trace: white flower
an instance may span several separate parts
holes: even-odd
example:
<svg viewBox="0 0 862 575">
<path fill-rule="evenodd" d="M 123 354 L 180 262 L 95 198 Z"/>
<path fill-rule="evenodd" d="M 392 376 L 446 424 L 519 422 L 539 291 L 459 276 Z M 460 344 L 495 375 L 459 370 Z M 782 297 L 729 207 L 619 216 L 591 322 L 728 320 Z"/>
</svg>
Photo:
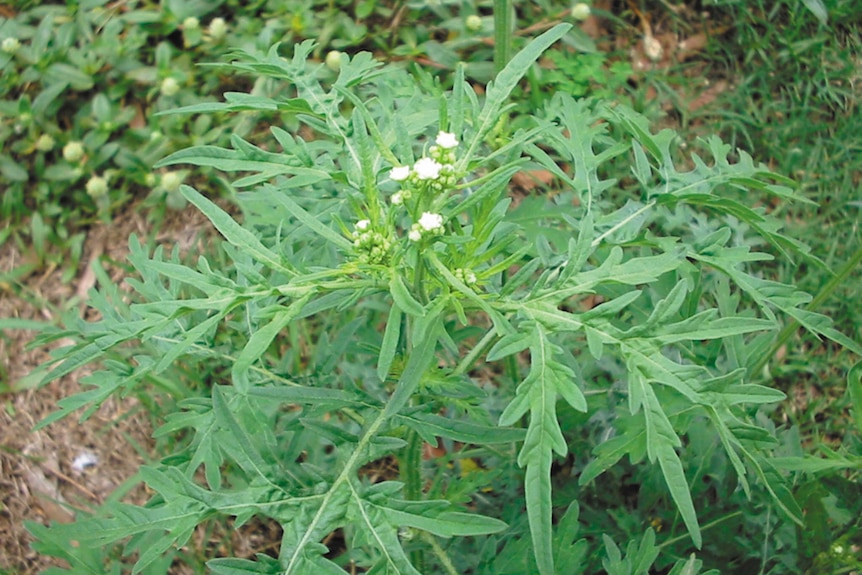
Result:
<svg viewBox="0 0 862 575">
<path fill-rule="evenodd" d="M 389 176 L 391 180 L 396 181 L 403 181 L 407 179 L 410 174 L 410 170 L 409 166 L 402 166 L 400 167 L 396 167 L 391 170 Z"/>
<path fill-rule="evenodd" d="M 415 163 L 413 169 L 419 179 L 422 180 L 437 179 L 439 176 L 443 165 L 430 158 L 422 158 Z"/>
<path fill-rule="evenodd" d="M 420 231 L 415 229 L 411 229 L 408 233 L 408 237 L 410 241 L 416 242 L 420 241 L 422 236 Z"/>
<path fill-rule="evenodd" d="M 439 214 L 428 212 L 424 212 L 418 222 L 420 227 L 427 231 L 434 231 L 442 227 L 443 223 L 443 217 Z"/>
<path fill-rule="evenodd" d="M 368 219 L 364 219 L 359 221 L 355 224 L 355 228 L 358 230 L 363 231 L 367 229 L 370 225 L 370 221 Z"/>
<path fill-rule="evenodd" d="M 437 136 L 435 141 L 437 145 L 444 149 L 452 149 L 458 146 L 458 141 L 454 133 L 450 133 L 442 131 L 440 131 Z"/>
<path fill-rule="evenodd" d="M 401 192 L 395 192 L 397 193 L 393 194 L 390 200 L 393 205 L 401 205 L 403 202 L 403 197 Z"/>
</svg>

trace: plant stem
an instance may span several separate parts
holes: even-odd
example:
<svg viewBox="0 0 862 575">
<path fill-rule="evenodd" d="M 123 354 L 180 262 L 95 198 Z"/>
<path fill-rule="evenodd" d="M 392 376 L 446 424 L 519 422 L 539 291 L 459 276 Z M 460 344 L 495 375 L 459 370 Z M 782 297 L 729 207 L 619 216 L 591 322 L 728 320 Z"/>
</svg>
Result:
<svg viewBox="0 0 862 575">
<path fill-rule="evenodd" d="M 701 531 L 706 531 L 723 522 L 743 514 L 742 511 L 737 511 L 717 519 L 705 525 L 701 529 Z M 690 537 L 687 533 L 667 540 L 657 546 L 660 550 L 663 548 Z"/>
<path fill-rule="evenodd" d="M 462 375 L 468 371 L 479 357 L 484 353 L 497 336 L 493 326 L 483 337 L 458 364 L 452 373 L 454 375 Z"/>
<path fill-rule="evenodd" d="M 399 464 L 401 477 L 404 484 L 404 495 L 407 500 L 420 500 L 422 494 L 421 475 L 422 453 L 422 440 L 415 431 L 411 430 L 408 433 L 408 442 L 404 449 L 403 455 Z M 419 572 L 424 572 L 424 551 L 420 548 L 410 551 L 410 561 Z"/>
<path fill-rule="evenodd" d="M 495 69 L 498 74 L 504 68 L 511 58 L 513 29 L 512 14 L 513 9 L 512 0 L 494 0 L 494 59 Z"/>
<path fill-rule="evenodd" d="M 815 297 L 806 307 L 806 311 L 815 311 L 847 278 L 862 261 L 862 247 L 860 247 Z M 750 372 L 753 376 L 760 373 L 771 358 L 775 357 L 779 350 L 798 329 L 800 324 L 797 320 L 793 319 L 780 331 L 769 353 L 763 354 L 754 365 Z"/>
<path fill-rule="evenodd" d="M 421 533 L 423 539 L 430 545 L 436 556 L 437 556 L 446 572 L 450 575 L 458 575 L 458 572 L 445 550 L 440 545 L 434 535 L 423 530 Z"/>
</svg>

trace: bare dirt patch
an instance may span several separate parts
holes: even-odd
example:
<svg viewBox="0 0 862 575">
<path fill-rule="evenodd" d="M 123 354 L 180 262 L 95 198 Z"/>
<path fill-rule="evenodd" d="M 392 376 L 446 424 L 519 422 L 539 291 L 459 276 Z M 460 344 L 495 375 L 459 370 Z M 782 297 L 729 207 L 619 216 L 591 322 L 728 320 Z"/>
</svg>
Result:
<svg viewBox="0 0 862 575">
<path fill-rule="evenodd" d="M 0 330 L 0 389 L 5 391 L 0 397 L 0 570 L 23 575 L 36 573 L 53 564 L 51 559 L 37 554 L 30 547 L 32 539 L 25 528 L 25 522 L 68 522 L 100 504 L 119 487 L 127 487 L 142 463 L 154 457 L 151 416 L 134 397 L 111 398 L 87 421 L 79 423 L 76 418 L 67 418 L 35 432 L 35 425 L 55 410 L 58 400 L 80 391 L 79 380 L 89 372 L 85 368 L 41 388 L 35 389 L 36 381 L 24 379 L 50 357 L 47 349 L 28 349 L 27 344 L 36 333 L 22 330 Z M 77 307 L 84 314 L 87 291 L 97 283 L 91 265 L 101 265 L 119 286 L 126 271 L 118 264 L 125 260 L 129 235 L 134 233 L 143 238 L 151 237 L 150 226 L 137 205 L 132 205 L 109 226 L 97 226 L 88 231 L 82 262 L 73 281 L 63 282 L 61 269 L 40 270 L 11 284 L 0 284 L 0 318 L 18 318 L 54 322 L 59 312 Z M 192 207 L 168 215 L 153 240 L 167 246 L 179 245 L 183 252 L 202 250 L 199 238 L 212 235 L 209 223 Z M 0 247 L 0 273 L 9 273 L 33 255 L 22 252 L 11 241 Z M 124 498 L 141 504 L 146 498 L 145 488 L 138 486 L 129 490 Z"/>
</svg>

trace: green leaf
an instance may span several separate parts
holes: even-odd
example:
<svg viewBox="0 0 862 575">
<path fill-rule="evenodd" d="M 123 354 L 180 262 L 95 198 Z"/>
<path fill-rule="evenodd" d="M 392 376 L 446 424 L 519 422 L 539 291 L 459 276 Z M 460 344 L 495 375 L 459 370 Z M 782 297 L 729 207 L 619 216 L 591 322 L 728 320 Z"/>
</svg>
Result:
<svg viewBox="0 0 862 575">
<path fill-rule="evenodd" d="M 393 305 L 390 310 L 377 363 L 377 374 L 381 381 L 385 381 L 390 369 L 396 353 L 401 333 L 402 311 L 398 305 Z"/>
<path fill-rule="evenodd" d="M 525 439 L 525 430 L 516 428 L 493 426 L 487 426 L 467 421 L 459 420 L 425 412 L 414 412 L 416 413 L 398 415 L 398 420 L 412 428 L 424 437 L 445 437 L 459 442 L 485 445 L 516 442 Z"/>
<path fill-rule="evenodd" d="M 512 91 L 531 66 L 541 55 L 548 48 L 567 33 L 572 28 L 571 24 L 559 24 L 531 42 L 510 60 L 505 67 L 487 87 L 485 103 L 478 117 L 474 135 L 456 171 L 463 171 L 465 162 L 473 157 L 473 153 L 479 144 L 498 121 L 503 107 Z"/>
<path fill-rule="evenodd" d="M 850 397 L 852 414 L 858 431 L 862 434 L 862 362 L 857 362 L 850 370 L 848 374 L 848 392 Z"/>
<path fill-rule="evenodd" d="M 279 111 L 289 113 L 304 114 L 321 117 L 314 113 L 306 100 L 300 98 L 290 99 L 274 99 L 245 93 L 233 92 L 224 92 L 225 102 L 207 102 L 175 108 L 158 112 L 156 116 L 180 114 L 224 112 L 251 111 Z"/>
<path fill-rule="evenodd" d="M 401 510 L 390 507 L 381 507 L 385 515 L 392 525 L 411 527 L 424 530 L 442 537 L 485 535 L 502 531 L 508 527 L 506 523 L 497 519 L 473 513 L 449 512 L 436 513 L 432 515 L 422 515 Z M 423 504 L 433 503 L 426 500 Z"/>
<path fill-rule="evenodd" d="M 207 217 L 230 244 L 248 253 L 257 260 L 271 268 L 294 276 L 297 272 L 282 260 L 279 256 L 264 246 L 252 232 L 242 227 L 229 215 L 211 201 L 189 186 L 183 184 L 181 191 L 184 197 L 201 211 Z"/>
<path fill-rule="evenodd" d="M 304 225 L 326 240 L 345 251 L 352 251 L 353 245 L 348 239 L 321 223 L 319 219 L 312 215 L 295 202 L 282 190 L 280 190 L 270 185 L 266 184 L 259 188 L 258 192 L 263 197 L 272 201 L 278 205 L 285 208 L 292 215 Z"/>
<path fill-rule="evenodd" d="M 421 304 L 415 299 L 406 286 L 401 275 L 397 270 L 393 270 L 389 284 L 390 292 L 395 303 L 403 312 L 411 316 L 417 317 L 421 317 L 425 316 L 425 310 Z"/>
</svg>

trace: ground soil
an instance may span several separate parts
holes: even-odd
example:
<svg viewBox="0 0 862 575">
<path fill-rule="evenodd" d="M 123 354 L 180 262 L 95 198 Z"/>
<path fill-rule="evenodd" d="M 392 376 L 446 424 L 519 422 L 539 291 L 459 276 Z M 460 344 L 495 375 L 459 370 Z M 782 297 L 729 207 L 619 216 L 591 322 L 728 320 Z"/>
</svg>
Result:
<svg viewBox="0 0 862 575">
<path fill-rule="evenodd" d="M 50 359 L 47 348 L 29 349 L 27 345 L 35 332 L 6 330 L 0 334 L 0 389 L 8 391 L 0 396 L 0 573 L 27 575 L 38 572 L 52 564 L 51 559 L 39 555 L 30 548 L 31 538 L 25 527 L 26 522 L 69 522 L 99 504 L 136 474 L 140 465 L 156 456 L 150 436 L 154 422 L 134 397 L 111 398 L 91 417 L 82 423 L 72 416 L 34 432 L 34 426 L 55 410 L 58 400 L 80 391 L 79 380 L 89 372 L 85 368 L 39 389 L 27 377 L 36 367 Z M 77 277 L 71 281 L 62 281 L 62 266 L 49 267 L 13 283 L 0 283 L 0 318 L 18 318 L 54 322 L 58 313 L 76 307 L 84 314 L 87 292 L 96 283 L 91 264 L 102 265 L 113 279 L 121 284 L 123 271 L 116 263 L 125 259 L 129 234 L 134 233 L 143 238 L 149 237 L 151 226 L 137 205 L 131 205 L 108 226 L 100 225 L 89 229 Z M 168 246 L 178 245 L 186 252 L 210 232 L 207 220 L 192 207 L 182 211 L 168 214 L 153 241 Z M 0 247 L 0 278 L 18 267 L 34 255 L 8 241 Z M 129 490 L 125 498 L 140 503 L 148 496 L 141 485 Z M 75 467 L 76 458 L 92 457 L 95 464 L 80 470 Z"/>
</svg>

